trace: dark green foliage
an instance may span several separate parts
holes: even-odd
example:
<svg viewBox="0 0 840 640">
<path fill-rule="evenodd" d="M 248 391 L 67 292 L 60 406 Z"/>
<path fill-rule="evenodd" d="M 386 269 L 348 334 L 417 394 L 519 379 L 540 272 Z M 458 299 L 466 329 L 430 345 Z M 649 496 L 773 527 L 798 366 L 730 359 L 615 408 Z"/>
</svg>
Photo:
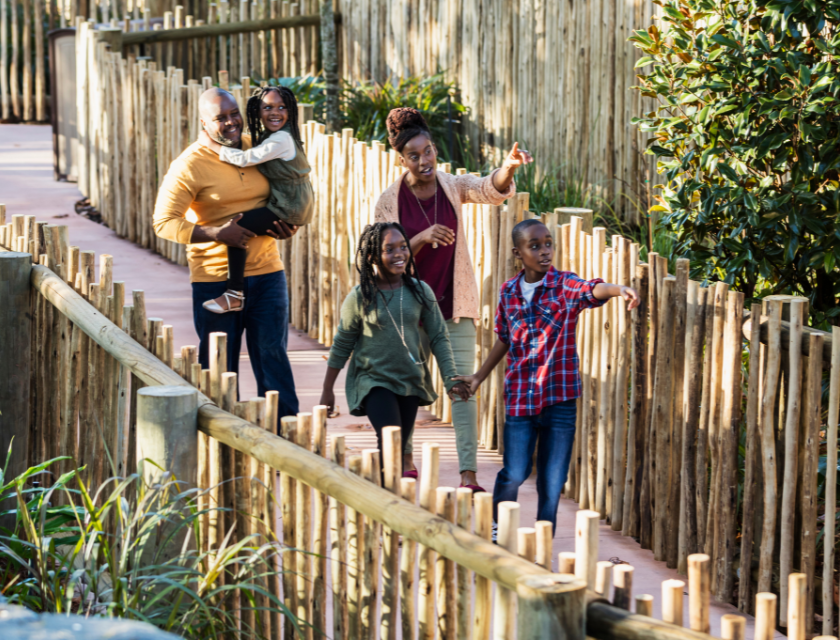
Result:
<svg viewBox="0 0 840 640">
<path fill-rule="evenodd" d="M 634 121 L 649 134 L 647 152 L 656 156 L 664 181 L 655 211 L 662 213 L 662 222 L 675 234 L 674 254 L 691 259 L 693 277 L 726 281 L 745 293 L 749 301 L 773 293 L 793 293 L 810 297 L 814 325 L 837 318 L 840 308 L 836 303 L 840 281 L 835 265 L 840 259 L 840 230 L 837 223 L 840 200 L 840 122 L 836 115 L 840 84 L 837 55 L 840 51 L 840 1 L 788 0 L 653 0 L 663 8 L 663 33 L 654 25 L 630 38 L 644 53 L 639 90 L 660 103 L 655 110 Z"/>
</svg>

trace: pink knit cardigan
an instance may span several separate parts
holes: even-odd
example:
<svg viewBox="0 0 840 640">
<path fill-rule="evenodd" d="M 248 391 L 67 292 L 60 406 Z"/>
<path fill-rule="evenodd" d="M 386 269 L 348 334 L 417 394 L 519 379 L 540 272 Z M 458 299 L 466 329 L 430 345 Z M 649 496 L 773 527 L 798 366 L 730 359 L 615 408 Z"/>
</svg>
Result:
<svg viewBox="0 0 840 640">
<path fill-rule="evenodd" d="M 493 183 L 493 176 L 498 169 L 488 176 L 481 178 L 469 174 L 455 175 L 439 172 L 437 174 L 440 186 L 452 205 L 458 221 L 454 271 L 453 319 L 467 318 L 480 319 L 478 287 L 466 240 L 462 215 L 462 204 L 467 203 L 501 205 L 504 201 L 515 194 L 515 185 L 513 181 L 505 192 L 498 192 Z M 375 222 L 399 222 L 398 199 L 401 183 L 406 174 L 404 173 L 380 195 L 375 208 Z"/>
</svg>

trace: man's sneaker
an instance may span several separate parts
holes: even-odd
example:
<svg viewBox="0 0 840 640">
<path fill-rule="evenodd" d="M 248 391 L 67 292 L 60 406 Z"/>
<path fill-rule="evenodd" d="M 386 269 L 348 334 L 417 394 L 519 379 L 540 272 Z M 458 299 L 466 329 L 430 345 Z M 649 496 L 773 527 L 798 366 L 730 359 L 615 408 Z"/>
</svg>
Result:
<svg viewBox="0 0 840 640">
<path fill-rule="evenodd" d="M 495 522 L 492 523 L 491 534 L 491 541 L 495 544 L 497 544 L 498 530 L 498 524 Z"/>
</svg>

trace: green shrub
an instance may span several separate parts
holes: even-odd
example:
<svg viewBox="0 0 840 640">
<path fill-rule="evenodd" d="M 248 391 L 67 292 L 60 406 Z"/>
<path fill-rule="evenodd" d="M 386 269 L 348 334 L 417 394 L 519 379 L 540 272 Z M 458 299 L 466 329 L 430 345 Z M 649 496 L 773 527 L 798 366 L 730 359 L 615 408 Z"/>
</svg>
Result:
<svg viewBox="0 0 840 640">
<path fill-rule="evenodd" d="M 243 606 L 254 606 L 257 593 L 269 598 L 269 610 L 256 610 L 257 618 L 277 611 L 290 616 L 282 602 L 265 590 L 265 576 L 276 575 L 273 562 L 284 549 L 275 541 L 260 539 L 254 534 L 231 544 L 230 533 L 213 553 L 201 552 L 199 521 L 207 511 L 198 511 L 198 496 L 205 493 L 194 488 L 180 492 L 172 480 L 148 487 L 139 476 L 109 479 L 92 495 L 75 470 L 64 475 L 49 489 L 31 486 L 62 458 L 50 460 L 8 481 L 0 474 L 0 506 L 17 505 L 13 529 L 0 529 L 0 594 L 10 602 L 44 613 L 72 613 L 140 620 L 188 638 L 237 638 L 237 620 L 224 602 L 239 588 Z M 171 558 L 160 552 L 172 540 L 177 540 L 181 550 Z"/>
<path fill-rule="evenodd" d="M 838 70 L 840 1 L 817 2 L 748 0 L 734 3 L 727 0 L 653 0 L 663 8 L 662 33 L 654 25 L 630 38 L 646 54 L 636 65 L 648 69 L 639 75 L 641 95 L 658 100 L 655 109 L 635 121 L 648 136 L 648 152 L 656 156 L 664 181 L 655 209 L 675 235 L 675 254 L 692 259 L 692 277 L 725 280 L 752 299 L 773 293 L 792 293 L 810 297 L 814 323 L 837 318 L 840 277 L 834 267 L 840 258 L 838 207 L 840 203 L 840 122 L 835 114 L 840 85 Z"/>
</svg>

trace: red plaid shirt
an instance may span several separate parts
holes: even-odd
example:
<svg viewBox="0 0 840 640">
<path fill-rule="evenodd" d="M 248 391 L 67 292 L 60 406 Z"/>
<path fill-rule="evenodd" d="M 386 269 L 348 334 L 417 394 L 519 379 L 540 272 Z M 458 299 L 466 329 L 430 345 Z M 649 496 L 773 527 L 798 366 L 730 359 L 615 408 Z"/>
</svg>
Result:
<svg viewBox="0 0 840 640">
<path fill-rule="evenodd" d="M 575 334 L 578 316 L 583 309 L 600 306 L 606 302 L 596 299 L 593 294 L 594 287 L 604 280 L 598 279 L 587 281 L 570 272 L 561 272 L 551 267 L 545 277 L 543 284 L 536 289 L 531 306 L 527 304 L 522 295 L 520 283 L 524 277 L 524 271 L 505 283 L 502 288 L 496 316 L 495 331 L 499 339 L 510 347 L 507 356 L 508 366 L 505 381 L 506 413 L 511 416 L 537 416 L 543 408 L 581 396 L 581 384 Z"/>
</svg>

